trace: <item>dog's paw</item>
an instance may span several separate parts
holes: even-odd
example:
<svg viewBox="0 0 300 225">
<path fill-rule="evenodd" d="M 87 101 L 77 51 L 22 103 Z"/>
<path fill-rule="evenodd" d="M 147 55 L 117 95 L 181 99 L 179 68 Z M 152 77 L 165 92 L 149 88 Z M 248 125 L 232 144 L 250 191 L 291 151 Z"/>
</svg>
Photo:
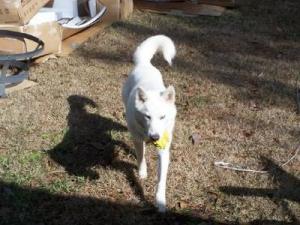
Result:
<svg viewBox="0 0 300 225">
<path fill-rule="evenodd" d="M 166 206 L 166 201 L 165 197 L 161 196 L 158 194 L 156 196 L 156 206 L 159 212 L 161 213 L 165 213 L 167 209 Z"/>
<path fill-rule="evenodd" d="M 167 209 L 166 206 L 165 202 L 156 202 L 156 206 L 158 210 L 158 212 L 163 213 L 165 213 Z"/>
</svg>

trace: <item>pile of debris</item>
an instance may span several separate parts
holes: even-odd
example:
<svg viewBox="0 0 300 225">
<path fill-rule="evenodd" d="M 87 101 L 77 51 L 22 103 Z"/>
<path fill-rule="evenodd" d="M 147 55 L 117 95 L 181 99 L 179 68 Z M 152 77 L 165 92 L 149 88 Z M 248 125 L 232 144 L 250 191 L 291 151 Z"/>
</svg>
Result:
<svg viewBox="0 0 300 225">
<path fill-rule="evenodd" d="M 61 55 L 67 55 L 89 38 L 94 35 L 113 22 L 127 18 L 133 11 L 133 0 L 0 0 L 0 98 L 4 97 L 8 94 L 14 91 L 30 87 L 36 83 L 27 80 L 29 73 L 29 61 L 33 59 L 37 62 L 43 62 L 52 56 Z"/>
<path fill-rule="evenodd" d="M 210 16 L 220 16 L 224 13 L 227 8 L 231 8 L 236 7 L 235 0 L 134 0 L 134 4 L 136 8 L 145 11 L 172 15 L 189 16 L 207 15 Z"/>
<path fill-rule="evenodd" d="M 126 18 L 133 10 L 133 4 L 132 0 L 0 0 L 0 30 L 7 30 L 20 32 L 30 34 L 42 40 L 45 44 L 44 49 L 37 57 L 50 54 L 61 55 L 67 54 L 82 42 L 97 32 L 115 21 Z M 1 53 L 6 52 L 9 54 L 15 54 L 27 51 L 31 51 L 33 47 L 28 41 L 16 41 L 16 39 L 0 38 Z M 83 35 L 80 32 L 87 29 L 92 29 Z"/>
</svg>

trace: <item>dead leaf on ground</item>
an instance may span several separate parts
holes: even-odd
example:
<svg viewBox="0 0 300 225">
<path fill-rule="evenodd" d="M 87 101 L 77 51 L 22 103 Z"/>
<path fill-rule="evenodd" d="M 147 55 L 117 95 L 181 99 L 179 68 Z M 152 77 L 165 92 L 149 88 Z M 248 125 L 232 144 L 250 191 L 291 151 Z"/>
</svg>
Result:
<svg viewBox="0 0 300 225">
<path fill-rule="evenodd" d="M 261 109 L 261 107 L 259 107 L 255 101 L 251 100 L 249 104 L 250 108 L 253 110 L 257 111 Z"/>
<path fill-rule="evenodd" d="M 200 144 L 201 144 L 202 140 L 202 137 L 200 133 L 193 133 L 190 137 L 191 141 L 192 139 L 192 143 L 193 145 Z"/>
<path fill-rule="evenodd" d="M 180 201 L 176 203 L 176 208 L 180 209 L 184 209 L 188 207 L 188 204 L 187 203 L 183 201 Z"/>
<path fill-rule="evenodd" d="M 208 198 L 211 203 L 215 204 L 217 200 L 219 197 L 220 196 L 216 193 L 211 191 L 208 191 L 207 194 Z"/>
<path fill-rule="evenodd" d="M 243 130 L 243 135 L 248 138 L 252 136 L 252 135 L 256 132 L 252 131 Z"/>
<path fill-rule="evenodd" d="M 280 144 L 280 140 L 279 139 L 275 137 L 274 139 L 273 137 L 274 142 L 277 142 L 275 143 Z"/>
</svg>

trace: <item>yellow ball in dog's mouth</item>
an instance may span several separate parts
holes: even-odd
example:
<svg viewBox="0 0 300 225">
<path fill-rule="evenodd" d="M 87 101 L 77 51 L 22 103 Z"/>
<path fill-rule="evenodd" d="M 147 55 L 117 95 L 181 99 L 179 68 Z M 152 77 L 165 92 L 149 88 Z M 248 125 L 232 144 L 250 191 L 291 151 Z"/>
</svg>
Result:
<svg viewBox="0 0 300 225">
<path fill-rule="evenodd" d="M 165 148 L 169 141 L 169 135 L 167 131 L 165 131 L 160 139 L 152 143 L 156 146 L 154 147 L 156 147 L 160 150 L 165 149 Z"/>
</svg>

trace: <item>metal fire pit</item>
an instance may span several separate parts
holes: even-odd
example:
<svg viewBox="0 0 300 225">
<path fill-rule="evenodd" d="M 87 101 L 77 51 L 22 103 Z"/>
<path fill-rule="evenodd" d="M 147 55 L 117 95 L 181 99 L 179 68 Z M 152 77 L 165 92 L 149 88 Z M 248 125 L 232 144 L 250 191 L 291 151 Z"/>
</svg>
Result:
<svg viewBox="0 0 300 225">
<path fill-rule="evenodd" d="M 36 37 L 25 33 L 16 32 L 12 31 L 4 30 L 0 30 L 0 38 L 4 38 L 15 39 L 24 43 L 26 39 L 36 43 L 36 48 L 32 51 L 27 52 L 23 53 L 13 54 L 6 54 L 4 55 L 0 53 L 0 97 L 6 97 L 5 89 L 6 87 L 18 84 L 27 79 L 29 75 L 28 68 L 28 64 L 29 60 L 43 51 L 44 47 L 44 42 Z"/>
</svg>

